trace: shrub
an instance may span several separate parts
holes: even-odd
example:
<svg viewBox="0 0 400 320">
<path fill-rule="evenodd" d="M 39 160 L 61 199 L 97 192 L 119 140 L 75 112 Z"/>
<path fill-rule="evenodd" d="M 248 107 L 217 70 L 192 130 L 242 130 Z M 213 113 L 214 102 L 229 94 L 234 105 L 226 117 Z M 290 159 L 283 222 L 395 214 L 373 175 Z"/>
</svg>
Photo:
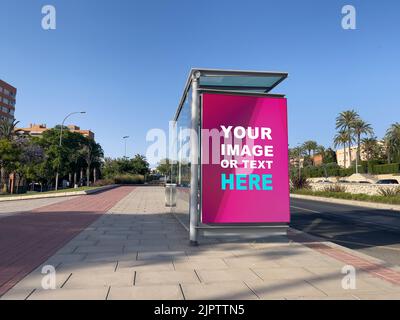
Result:
<svg viewBox="0 0 400 320">
<path fill-rule="evenodd" d="M 369 174 L 373 174 L 374 172 L 374 166 L 384 164 L 381 160 L 369 160 L 367 163 L 367 171 Z"/>
<path fill-rule="evenodd" d="M 379 188 L 378 192 L 381 196 L 388 197 L 394 197 L 400 195 L 400 187 L 397 187 L 393 188 Z"/>
<path fill-rule="evenodd" d="M 133 174 L 125 174 L 123 175 L 119 175 L 114 177 L 114 182 L 117 184 L 144 184 L 144 177 L 143 175 Z"/>
<path fill-rule="evenodd" d="M 395 204 L 400 204 L 400 195 L 394 196 L 371 195 L 361 194 L 354 194 L 343 192 L 337 192 L 315 191 L 304 189 L 302 190 L 297 190 L 293 193 L 297 194 L 317 196 L 323 197 L 334 198 L 344 199 L 351 200 L 365 201 L 382 203 Z"/>
<path fill-rule="evenodd" d="M 309 189 L 310 187 L 309 183 L 306 177 L 303 175 L 297 176 L 299 175 L 293 175 L 291 179 L 291 188 L 295 190 L 304 189 Z"/>
<path fill-rule="evenodd" d="M 347 168 L 343 168 L 339 169 L 339 176 L 342 177 L 350 176 L 355 173 L 355 168 L 351 167 Z"/>
<path fill-rule="evenodd" d="M 392 164 L 374 165 L 372 169 L 372 172 L 375 174 L 383 174 L 398 173 L 400 164 L 398 163 L 394 163 Z"/>
<path fill-rule="evenodd" d="M 343 177 L 350 176 L 355 173 L 355 169 L 354 167 L 346 168 L 345 169 L 340 167 L 337 163 L 332 163 L 322 166 L 308 166 L 302 169 L 302 173 L 308 178 L 332 176 L 338 176 Z M 359 172 L 364 172 L 368 169 L 366 169 L 366 163 L 359 168 Z"/>
<path fill-rule="evenodd" d="M 308 166 L 302 169 L 303 173 L 306 177 L 312 178 L 317 177 L 324 177 L 325 175 L 324 169 L 322 167 L 312 166 Z"/>
<path fill-rule="evenodd" d="M 346 192 L 346 188 L 345 187 L 338 184 L 333 184 L 335 185 L 330 185 L 325 187 L 324 190 L 326 192 L 344 192 L 342 193 Z"/>
<path fill-rule="evenodd" d="M 112 179 L 99 179 L 101 180 L 97 180 L 94 184 L 93 182 L 92 186 L 97 187 L 105 186 L 114 184 L 114 180 Z"/>
</svg>

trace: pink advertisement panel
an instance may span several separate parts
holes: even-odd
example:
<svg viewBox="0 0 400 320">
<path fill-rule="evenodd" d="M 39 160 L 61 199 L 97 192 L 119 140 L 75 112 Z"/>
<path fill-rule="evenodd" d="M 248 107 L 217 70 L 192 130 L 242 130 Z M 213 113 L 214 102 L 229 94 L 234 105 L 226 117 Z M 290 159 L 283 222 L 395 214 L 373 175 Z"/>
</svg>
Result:
<svg viewBox="0 0 400 320">
<path fill-rule="evenodd" d="M 202 222 L 208 224 L 245 223 L 290 223 L 289 194 L 288 159 L 287 105 L 285 98 L 273 97 L 240 96 L 221 94 L 214 94 L 204 93 L 203 97 L 202 116 L 202 144 L 201 148 L 202 190 L 201 208 L 202 212 Z"/>
</svg>

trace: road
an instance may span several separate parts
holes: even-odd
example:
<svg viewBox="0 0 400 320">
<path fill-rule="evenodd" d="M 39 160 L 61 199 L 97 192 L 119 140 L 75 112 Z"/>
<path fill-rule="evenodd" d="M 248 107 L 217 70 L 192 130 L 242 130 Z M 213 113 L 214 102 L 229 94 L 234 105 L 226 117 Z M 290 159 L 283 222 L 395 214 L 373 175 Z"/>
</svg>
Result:
<svg viewBox="0 0 400 320">
<path fill-rule="evenodd" d="M 308 233 L 312 235 L 324 238 L 332 242 L 382 260 L 395 267 L 400 267 L 400 214 L 392 211 L 364 208 L 355 206 L 343 205 L 299 199 L 291 199 L 291 212 L 292 216 L 291 227 Z"/>
</svg>

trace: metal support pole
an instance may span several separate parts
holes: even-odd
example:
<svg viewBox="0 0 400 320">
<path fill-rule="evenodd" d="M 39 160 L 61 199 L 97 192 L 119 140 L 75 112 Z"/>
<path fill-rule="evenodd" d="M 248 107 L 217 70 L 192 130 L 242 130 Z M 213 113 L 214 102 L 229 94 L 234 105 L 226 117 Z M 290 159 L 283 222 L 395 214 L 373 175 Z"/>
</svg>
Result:
<svg viewBox="0 0 400 320">
<path fill-rule="evenodd" d="M 191 152 L 191 168 L 190 203 L 190 244 L 194 246 L 198 246 L 198 230 L 197 230 L 199 219 L 199 159 L 199 137 L 200 105 L 198 87 L 199 74 L 194 74 L 192 80 L 192 90 L 191 113 L 191 134 L 190 138 Z"/>
<path fill-rule="evenodd" d="M 359 153 L 357 150 L 356 157 L 356 170 L 355 171 L 357 175 L 359 173 L 358 166 L 358 161 Z"/>
<path fill-rule="evenodd" d="M 298 170 L 299 168 L 298 175 L 299 180 L 301 176 L 301 168 L 300 164 L 301 160 L 301 149 L 299 148 L 301 148 L 299 145 L 298 150 Z"/>
<path fill-rule="evenodd" d="M 60 162 L 61 160 L 61 151 L 63 132 L 63 128 L 66 120 L 71 116 L 75 114 L 83 114 L 87 113 L 84 111 L 80 111 L 82 112 L 73 112 L 69 114 L 63 119 L 60 130 L 59 144 L 59 148 Z M 58 182 L 60 166 L 60 163 L 58 163 L 56 174 L 55 183 L 55 190 L 58 190 Z"/>
</svg>

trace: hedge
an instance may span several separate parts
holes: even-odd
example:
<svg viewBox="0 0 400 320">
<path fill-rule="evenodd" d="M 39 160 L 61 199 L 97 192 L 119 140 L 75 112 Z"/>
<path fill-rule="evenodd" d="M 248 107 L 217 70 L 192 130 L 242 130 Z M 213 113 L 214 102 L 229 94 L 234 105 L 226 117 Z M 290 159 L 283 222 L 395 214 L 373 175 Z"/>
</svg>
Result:
<svg viewBox="0 0 400 320">
<path fill-rule="evenodd" d="M 330 176 L 338 176 L 342 177 L 349 176 L 355 173 L 355 169 L 353 167 L 344 169 L 337 165 L 327 165 L 324 167 L 325 166 L 311 167 L 313 166 L 302 168 L 302 172 L 306 177 L 311 178 Z M 359 171 L 361 173 L 366 172 L 360 168 Z"/>
<path fill-rule="evenodd" d="M 117 184 L 144 184 L 144 177 L 143 175 L 131 174 L 124 174 L 122 175 L 118 175 L 114 177 L 114 182 Z"/>
<path fill-rule="evenodd" d="M 295 194 L 315 196 L 330 198 L 336 198 L 340 199 L 353 200 L 370 202 L 374 202 L 390 204 L 400 204 L 400 195 L 392 196 L 373 195 L 359 194 L 353 194 L 345 192 L 320 191 L 315 191 L 308 189 L 303 189 L 299 190 L 295 190 L 291 192 Z"/>
<path fill-rule="evenodd" d="M 306 167 L 301 170 L 304 175 L 308 178 L 312 178 L 323 177 L 327 176 L 344 177 L 350 176 L 355 173 L 355 166 L 348 168 L 342 168 L 336 164 L 328 164 L 324 166 L 310 166 Z M 358 173 L 383 174 L 395 174 L 400 172 L 400 163 L 388 164 L 382 164 L 382 160 L 377 160 L 375 161 L 362 161 L 359 165 Z M 297 173 L 298 168 L 292 170 L 293 175 Z"/>
<path fill-rule="evenodd" d="M 392 163 L 394 164 L 389 164 L 377 165 L 373 166 L 372 170 L 373 174 L 384 174 L 399 173 L 399 169 L 400 165 L 399 163 Z"/>
</svg>

